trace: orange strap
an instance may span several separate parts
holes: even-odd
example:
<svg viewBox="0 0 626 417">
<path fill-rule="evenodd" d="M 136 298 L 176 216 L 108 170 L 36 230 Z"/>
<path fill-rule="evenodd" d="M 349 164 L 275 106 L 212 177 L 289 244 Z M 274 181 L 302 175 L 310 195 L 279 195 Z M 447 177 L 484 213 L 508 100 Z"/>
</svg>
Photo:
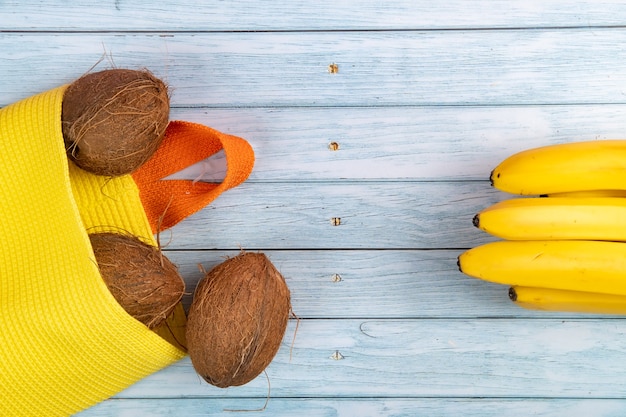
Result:
<svg viewBox="0 0 626 417">
<path fill-rule="evenodd" d="M 154 234 L 173 226 L 190 215 L 200 210 L 214 200 L 219 194 L 245 181 L 251 173 L 254 163 L 254 153 L 252 147 L 242 138 L 225 134 L 203 125 L 184 121 L 171 121 L 167 128 L 165 137 L 156 154 L 131 175 L 139 188 L 140 197 Z M 190 180 L 162 180 L 162 179 L 209 157 L 223 149 L 226 156 L 227 170 L 225 178 L 221 183 L 194 182 Z"/>
</svg>

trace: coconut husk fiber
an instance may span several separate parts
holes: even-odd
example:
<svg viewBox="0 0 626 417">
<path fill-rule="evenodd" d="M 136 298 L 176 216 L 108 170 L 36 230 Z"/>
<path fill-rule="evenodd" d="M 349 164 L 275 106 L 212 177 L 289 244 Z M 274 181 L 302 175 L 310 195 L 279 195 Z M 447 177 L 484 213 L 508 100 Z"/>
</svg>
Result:
<svg viewBox="0 0 626 417">
<path fill-rule="evenodd" d="M 190 358 L 197 373 L 209 383 L 218 387 L 238 386 L 247 383 L 262 373 L 276 355 L 285 333 L 291 309 L 290 292 L 283 277 L 263 253 L 244 253 L 231 258 L 211 269 L 199 283 L 195 291 L 188 317 L 186 336 Z"/>
<path fill-rule="evenodd" d="M 133 236 L 114 233 L 97 233 L 89 235 L 93 250 L 101 275 L 109 290 L 120 305 L 132 316 L 150 328 L 160 325 L 174 309 L 184 295 L 185 285 L 175 265 L 168 260 L 157 248 L 147 244 Z"/>
<path fill-rule="evenodd" d="M 169 119 L 169 98 L 166 84 L 146 70 L 111 69 L 85 75 L 73 82 L 65 91 L 62 106 L 62 129 L 68 156 L 80 167 L 96 175 L 117 176 L 131 173 L 149 159 L 156 150 L 164 136 Z"/>
</svg>

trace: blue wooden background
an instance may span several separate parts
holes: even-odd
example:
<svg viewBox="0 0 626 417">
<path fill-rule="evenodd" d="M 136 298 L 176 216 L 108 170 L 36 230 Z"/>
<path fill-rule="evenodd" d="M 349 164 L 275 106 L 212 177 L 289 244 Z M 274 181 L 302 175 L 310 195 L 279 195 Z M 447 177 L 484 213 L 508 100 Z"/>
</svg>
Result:
<svg viewBox="0 0 626 417">
<path fill-rule="evenodd" d="M 79 416 L 193 416 L 232 415 L 229 409 L 253 410 L 263 407 L 271 387 L 268 407 L 257 415 L 330 417 L 335 416 L 626 416 L 626 322 L 620 317 L 538 313 L 517 308 L 507 299 L 507 288 L 471 279 L 457 272 L 456 256 L 465 249 L 490 240 L 471 225 L 472 214 L 505 196 L 489 188 L 488 172 L 505 156 L 528 147 L 577 140 L 626 137 L 626 3 L 619 1 L 550 0 L 546 1 L 452 0 L 441 2 L 410 0 L 233 1 L 63 0 L 32 1 L 0 0 L 0 106 L 73 80 L 93 67 L 147 68 L 166 80 L 172 88 L 172 118 L 194 121 L 246 138 L 256 150 L 257 163 L 250 179 L 170 231 L 166 255 L 178 264 L 191 290 L 201 276 L 197 263 L 209 268 L 241 249 L 265 251 L 287 279 L 299 325 L 292 319 L 280 352 L 264 375 L 243 387 L 219 389 L 202 382 L 186 359 L 143 380 Z"/>
</svg>

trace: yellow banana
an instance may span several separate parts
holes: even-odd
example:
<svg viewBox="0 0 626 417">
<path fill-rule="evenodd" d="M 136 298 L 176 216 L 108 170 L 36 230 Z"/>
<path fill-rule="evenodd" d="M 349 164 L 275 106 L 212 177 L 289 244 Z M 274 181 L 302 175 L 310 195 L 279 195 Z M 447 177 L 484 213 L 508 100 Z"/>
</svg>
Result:
<svg viewBox="0 0 626 417">
<path fill-rule="evenodd" d="M 553 145 L 525 150 L 509 157 L 503 161 L 492 171 L 490 179 L 493 186 L 503 191 L 516 194 L 531 195 L 551 194 L 556 193 L 605 189 L 614 190 L 626 190 L 626 140 L 597 140 Z"/>
<path fill-rule="evenodd" d="M 535 287 L 515 286 L 509 289 L 509 295 L 510 299 L 520 306 L 528 309 L 550 311 L 560 311 L 582 313 L 626 315 L 626 296 L 622 295 L 596 293 L 588 292 L 561 290 Z"/>
<path fill-rule="evenodd" d="M 555 193 L 542 195 L 542 197 L 573 197 L 577 198 L 600 197 L 611 197 L 622 198 L 626 197 L 626 190 L 618 190 L 605 189 L 601 190 L 574 191 L 567 192 Z"/>
<path fill-rule="evenodd" d="M 626 241 L 626 198 L 614 197 L 589 197 L 533 198 L 529 197 L 505 200 L 495 204 L 481 211 L 474 217 L 473 222 L 476 227 L 495 236 L 512 240 L 568 240 L 572 239 L 591 240 Z"/>
<path fill-rule="evenodd" d="M 616 242 L 581 240 L 570 240 L 536 241 L 499 241 L 489 243 L 467 250 L 458 257 L 458 265 L 461 272 L 479 279 L 512 286 L 525 286 L 626 295 L 626 242 Z"/>
</svg>

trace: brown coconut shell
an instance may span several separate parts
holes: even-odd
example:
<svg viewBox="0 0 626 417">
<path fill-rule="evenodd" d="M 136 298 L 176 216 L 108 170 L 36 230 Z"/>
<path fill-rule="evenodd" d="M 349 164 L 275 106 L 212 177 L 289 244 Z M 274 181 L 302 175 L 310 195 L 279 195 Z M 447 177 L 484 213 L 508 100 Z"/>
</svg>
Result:
<svg viewBox="0 0 626 417">
<path fill-rule="evenodd" d="M 290 293 L 283 277 L 263 253 L 243 253 L 218 265 L 208 272 L 197 286 L 188 316 L 186 336 L 190 358 L 196 372 L 209 383 L 218 387 L 225 387 L 243 385 L 258 376 L 270 363 L 278 351 L 286 329 L 291 310 Z"/>
<path fill-rule="evenodd" d="M 163 138 L 169 119 L 169 97 L 165 83 L 146 70 L 112 69 L 88 74 L 73 82 L 65 91 L 62 106 L 62 128 L 65 144 L 69 158 L 82 168 L 97 175 L 116 176 L 130 173 L 147 161 L 157 149 Z"/>
<path fill-rule="evenodd" d="M 111 233 L 98 233 L 89 235 L 95 257 L 102 277 L 110 292 L 126 312 L 150 328 L 160 325 L 175 308 L 184 294 L 185 284 L 175 265 L 168 260 L 157 248 L 143 242 L 134 236 Z"/>
</svg>

